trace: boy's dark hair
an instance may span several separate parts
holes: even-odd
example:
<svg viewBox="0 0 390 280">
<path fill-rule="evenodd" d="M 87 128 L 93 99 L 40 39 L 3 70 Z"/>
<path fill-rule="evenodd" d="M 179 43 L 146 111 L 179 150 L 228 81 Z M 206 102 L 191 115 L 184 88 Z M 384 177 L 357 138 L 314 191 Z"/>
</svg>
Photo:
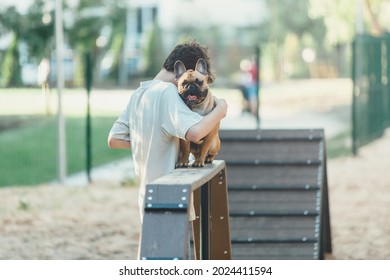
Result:
<svg viewBox="0 0 390 280">
<path fill-rule="evenodd" d="M 194 40 L 188 41 L 181 44 L 176 45 L 176 46 L 168 56 L 163 65 L 163 66 L 167 71 L 174 72 L 174 65 L 177 60 L 181 60 L 187 69 L 195 69 L 196 63 L 200 57 L 205 60 L 207 65 L 208 79 L 208 83 L 210 84 L 214 81 L 215 77 L 211 70 L 211 62 L 210 58 L 208 54 L 208 48 L 199 44 L 199 43 Z"/>
</svg>

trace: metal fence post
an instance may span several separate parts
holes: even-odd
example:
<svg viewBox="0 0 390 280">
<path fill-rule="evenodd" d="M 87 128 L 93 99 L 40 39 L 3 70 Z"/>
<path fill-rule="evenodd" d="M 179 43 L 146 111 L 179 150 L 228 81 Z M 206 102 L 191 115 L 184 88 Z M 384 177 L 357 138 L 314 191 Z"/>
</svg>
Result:
<svg viewBox="0 0 390 280">
<path fill-rule="evenodd" d="M 92 135 L 91 131 L 91 127 L 90 104 L 90 94 L 92 83 L 93 72 L 92 67 L 92 61 L 91 54 L 86 52 L 85 57 L 85 83 L 87 94 L 87 103 L 86 126 L 86 169 L 88 181 L 91 182 L 91 177 L 92 155 L 92 143 L 91 139 Z"/>
</svg>

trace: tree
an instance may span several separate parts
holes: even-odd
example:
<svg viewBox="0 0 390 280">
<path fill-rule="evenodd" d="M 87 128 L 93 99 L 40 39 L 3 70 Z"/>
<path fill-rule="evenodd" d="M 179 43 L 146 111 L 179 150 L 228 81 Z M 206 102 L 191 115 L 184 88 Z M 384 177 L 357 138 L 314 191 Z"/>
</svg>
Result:
<svg viewBox="0 0 390 280">
<path fill-rule="evenodd" d="M 161 69 L 163 64 L 164 56 L 162 44 L 161 32 L 157 23 L 155 21 L 149 33 L 149 37 L 147 41 L 145 55 L 146 60 L 146 64 L 145 75 L 149 77 L 156 75 Z"/>
<path fill-rule="evenodd" d="M 11 6 L 6 9 L 3 13 L 0 13 L 0 24 L 3 30 L 13 33 L 13 37 L 9 47 L 5 53 L 4 53 L 1 65 L 1 74 L 0 85 L 4 87 L 21 85 L 21 71 L 19 61 L 19 56 L 18 43 L 22 33 L 21 26 L 22 17 L 16 9 L 15 7 Z"/>
<path fill-rule="evenodd" d="M 1 69 L 1 85 L 5 87 L 10 86 L 18 86 L 22 85 L 21 74 L 21 67 L 19 61 L 20 56 L 19 51 L 19 43 L 25 43 L 28 51 L 27 58 L 36 62 L 38 62 L 45 56 L 49 55 L 51 41 L 53 37 L 53 21 L 44 23 L 42 20 L 45 2 L 42 0 L 36 0 L 28 9 L 25 15 L 19 13 L 14 6 L 8 7 L 4 12 L 0 13 L 0 23 L 1 27 L 4 31 L 13 33 L 13 39 L 2 60 Z"/>
<path fill-rule="evenodd" d="M 33 58 L 38 62 L 45 57 L 49 57 L 54 43 L 53 41 L 54 37 L 54 10 L 45 10 L 45 0 L 35 0 L 29 8 L 27 13 L 24 17 L 23 21 L 25 26 L 29 26 L 24 31 L 22 40 L 27 43 L 29 52 L 29 56 Z"/>
<path fill-rule="evenodd" d="M 387 31 L 387 33 L 390 29 L 389 28 L 390 21 L 387 12 L 390 6 L 390 5 L 389 1 L 373 0 L 364 0 L 364 6 L 367 12 L 368 16 L 368 20 L 370 28 L 371 33 L 375 35 L 381 35 Z"/>
<path fill-rule="evenodd" d="M 303 62 L 300 58 L 300 51 L 307 43 L 314 44 L 310 46 L 323 51 L 324 40 L 322 35 L 325 31 L 325 26 L 322 18 L 314 18 L 310 16 L 308 8 L 309 8 L 309 0 L 302 0 L 298 1 L 294 0 L 281 0 L 277 1 L 271 0 L 267 0 L 267 3 L 270 15 L 269 19 L 265 26 L 265 28 L 269 30 L 267 47 L 273 60 L 272 63 L 274 70 L 275 76 L 278 80 L 282 77 L 283 69 L 283 61 L 285 61 L 284 55 L 286 51 L 285 49 L 290 47 L 286 45 L 286 38 L 297 37 L 298 46 L 296 48 L 296 52 L 295 56 L 300 59 L 295 59 L 295 64 L 303 67 Z"/>
<path fill-rule="evenodd" d="M 95 71 L 98 71 L 99 61 L 106 51 L 110 49 L 114 55 L 114 69 L 117 69 L 121 49 L 123 45 L 126 22 L 126 5 L 124 0 L 80 0 L 72 12 L 74 19 L 70 26 L 66 30 L 67 37 L 69 45 L 80 55 L 87 53 L 91 53 Z M 109 34 L 104 34 L 106 42 L 105 45 L 97 46 L 97 40 L 102 34 L 102 30 L 109 30 Z M 80 72 L 83 68 L 83 63 L 81 62 L 77 71 Z M 117 74 L 117 70 L 113 70 L 113 74 Z"/>
<path fill-rule="evenodd" d="M 106 15 L 107 13 L 103 5 L 104 0 L 81 0 L 75 8 L 73 12 L 74 20 L 72 24 L 66 31 L 68 42 L 73 49 L 77 50 L 81 53 L 90 52 L 95 52 L 96 46 L 96 40 L 99 36 L 102 28 L 106 22 Z"/>
<path fill-rule="evenodd" d="M 352 42 L 353 38 L 356 33 L 356 26 L 357 20 L 363 20 L 363 32 L 378 35 L 390 30 L 390 19 L 387 12 L 390 7 L 389 1 L 375 0 L 334 1 L 322 0 L 310 0 L 310 13 L 313 18 L 323 18 L 326 26 L 326 39 L 333 45 L 343 44 Z M 362 8 L 362 15 L 358 15 L 356 11 Z"/>
<path fill-rule="evenodd" d="M 109 77 L 113 78 L 118 81 L 119 72 L 119 68 L 120 60 L 122 53 L 126 31 L 126 19 L 127 9 L 125 1 L 115 1 L 109 5 L 109 12 L 108 16 L 111 23 L 112 30 L 110 39 L 107 47 L 108 51 L 112 53 L 113 61 L 109 75 Z"/>
<path fill-rule="evenodd" d="M 19 53 L 17 43 L 18 45 L 18 37 L 14 33 L 11 43 L 6 52 L 4 56 L 3 62 L 1 66 L 2 72 L 1 76 L 0 85 L 3 87 L 16 86 L 21 85 L 21 74 L 19 60 Z"/>
</svg>

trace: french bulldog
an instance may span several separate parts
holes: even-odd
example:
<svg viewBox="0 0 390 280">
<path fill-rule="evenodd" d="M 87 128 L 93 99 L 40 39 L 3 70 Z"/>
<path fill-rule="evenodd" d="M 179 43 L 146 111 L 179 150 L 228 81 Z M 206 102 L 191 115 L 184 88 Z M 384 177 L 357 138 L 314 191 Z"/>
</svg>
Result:
<svg viewBox="0 0 390 280">
<path fill-rule="evenodd" d="M 215 102 L 208 85 L 206 61 L 200 58 L 197 62 L 194 70 L 192 69 L 187 70 L 184 64 L 179 60 L 175 62 L 174 69 L 177 82 L 179 95 L 188 107 L 193 111 L 203 116 L 212 111 L 215 106 Z M 218 122 L 210 133 L 199 142 L 195 143 L 180 139 L 180 157 L 176 167 L 188 167 L 189 163 L 189 156 L 191 152 L 195 159 L 192 165 L 194 167 L 203 167 L 205 163 L 211 163 L 214 159 L 220 149 L 221 144 L 218 132 L 219 132 L 220 123 Z"/>
</svg>

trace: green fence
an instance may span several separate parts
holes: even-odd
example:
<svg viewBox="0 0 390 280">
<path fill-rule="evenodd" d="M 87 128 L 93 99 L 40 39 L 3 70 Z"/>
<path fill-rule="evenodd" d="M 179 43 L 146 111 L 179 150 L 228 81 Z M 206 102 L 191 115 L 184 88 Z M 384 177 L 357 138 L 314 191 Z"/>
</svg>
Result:
<svg viewBox="0 0 390 280">
<path fill-rule="evenodd" d="M 389 85 L 390 73 L 390 36 L 375 37 L 368 35 L 358 35 L 353 44 L 353 54 L 352 77 L 354 85 L 353 91 L 352 126 L 353 153 L 356 154 L 359 148 L 369 143 L 373 140 L 381 136 L 386 128 L 390 125 L 390 89 Z"/>
</svg>

